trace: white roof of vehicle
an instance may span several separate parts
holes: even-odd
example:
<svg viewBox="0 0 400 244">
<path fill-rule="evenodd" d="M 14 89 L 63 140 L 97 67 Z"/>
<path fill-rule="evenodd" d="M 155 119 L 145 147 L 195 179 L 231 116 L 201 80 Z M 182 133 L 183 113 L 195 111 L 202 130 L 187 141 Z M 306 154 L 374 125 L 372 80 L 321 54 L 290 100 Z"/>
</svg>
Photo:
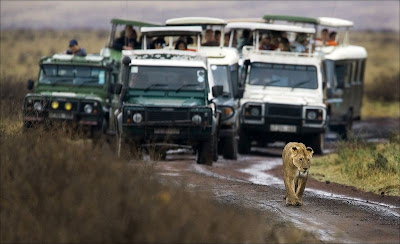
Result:
<svg viewBox="0 0 400 244">
<path fill-rule="evenodd" d="M 317 18 L 319 25 L 323 26 L 332 27 L 351 27 L 355 24 L 351 21 L 347 20 L 338 18 L 326 17 L 320 17 L 318 18 Z"/>
<path fill-rule="evenodd" d="M 315 65 L 319 65 L 323 57 L 319 53 L 315 53 L 309 54 L 305 53 L 283 52 L 261 50 L 257 50 L 251 49 L 246 55 L 246 59 L 250 59 L 252 63 L 253 62 L 272 63 L 294 64 Z"/>
<path fill-rule="evenodd" d="M 349 45 L 347 46 L 338 46 L 334 47 L 330 46 L 326 47 L 322 47 L 321 50 L 325 55 L 324 56 L 325 59 L 334 60 L 355 59 L 363 59 L 367 58 L 367 52 L 365 48 L 360 46 Z"/>
<path fill-rule="evenodd" d="M 272 24 L 265 23 L 245 22 L 235 22 L 227 24 L 226 28 L 229 29 L 244 29 L 259 30 L 263 30 L 284 31 L 291 32 L 308 33 L 315 33 L 315 28 L 310 27 L 296 26 L 292 25 Z"/>
<path fill-rule="evenodd" d="M 182 17 L 180 18 L 175 18 L 169 19 L 166 21 L 166 25 L 205 25 L 203 24 L 210 25 L 226 25 L 226 21 L 222 19 L 218 18 L 204 17 Z"/>
<path fill-rule="evenodd" d="M 201 34 L 202 32 L 202 27 L 200 26 L 164 26 L 162 27 L 143 27 L 140 29 L 141 33 L 150 37 L 153 36 L 173 36 L 190 35 L 194 35 Z"/>
<path fill-rule="evenodd" d="M 261 23 L 265 23 L 265 20 L 264 20 L 260 18 L 237 18 L 233 19 L 227 19 L 226 22 L 228 23 L 245 22 Z"/>
</svg>

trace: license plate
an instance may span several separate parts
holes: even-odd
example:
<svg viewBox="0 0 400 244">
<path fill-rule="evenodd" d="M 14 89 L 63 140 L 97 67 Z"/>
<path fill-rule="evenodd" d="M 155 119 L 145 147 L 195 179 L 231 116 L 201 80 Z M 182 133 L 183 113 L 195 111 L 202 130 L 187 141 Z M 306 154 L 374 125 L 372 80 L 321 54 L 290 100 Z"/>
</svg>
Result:
<svg viewBox="0 0 400 244">
<path fill-rule="evenodd" d="M 290 125 L 279 125 L 271 124 L 270 127 L 270 131 L 279 132 L 284 132 L 295 133 L 297 130 L 296 126 Z"/>
<path fill-rule="evenodd" d="M 74 115 L 70 113 L 49 113 L 49 118 L 56 119 L 66 119 L 70 120 L 74 118 Z"/>
<path fill-rule="evenodd" d="M 154 133 L 157 134 L 166 134 L 171 135 L 171 134 L 173 135 L 180 134 L 180 133 L 179 129 L 174 129 L 168 128 L 170 129 L 154 129 Z"/>
</svg>

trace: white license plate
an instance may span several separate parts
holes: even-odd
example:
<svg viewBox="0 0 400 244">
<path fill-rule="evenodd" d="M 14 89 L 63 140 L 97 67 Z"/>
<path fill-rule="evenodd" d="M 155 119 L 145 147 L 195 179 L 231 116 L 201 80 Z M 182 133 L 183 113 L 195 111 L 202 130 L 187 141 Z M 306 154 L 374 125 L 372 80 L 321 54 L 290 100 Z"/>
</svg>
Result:
<svg viewBox="0 0 400 244">
<path fill-rule="evenodd" d="M 179 129 L 173 129 L 170 128 L 166 129 L 154 129 L 154 133 L 157 134 L 165 134 L 172 135 L 170 134 L 175 135 L 180 134 L 180 133 Z"/>
<path fill-rule="evenodd" d="M 49 114 L 49 118 L 56 119 L 68 119 L 70 120 L 74 118 L 74 115 L 70 113 L 52 113 L 50 112 Z"/>
<path fill-rule="evenodd" d="M 270 131 L 277 132 L 284 132 L 295 133 L 297 130 L 296 126 L 290 125 L 279 125 L 271 124 L 270 127 Z"/>
</svg>

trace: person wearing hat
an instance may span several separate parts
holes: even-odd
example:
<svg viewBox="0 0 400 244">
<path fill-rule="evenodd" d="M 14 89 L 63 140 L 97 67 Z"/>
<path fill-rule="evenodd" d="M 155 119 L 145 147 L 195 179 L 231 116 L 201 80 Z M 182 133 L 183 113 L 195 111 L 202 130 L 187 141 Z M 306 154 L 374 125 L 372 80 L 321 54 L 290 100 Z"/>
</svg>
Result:
<svg viewBox="0 0 400 244">
<path fill-rule="evenodd" d="M 79 47 L 77 40 L 74 39 L 69 42 L 69 48 L 70 49 L 66 50 L 66 54 L 69 54 L 77 56 L 85 56 L 87 55 L 85 49 Z"/>
<path fill-rule="evenodd" d="M 309 43 L 307 39 L 307 35 L 304 33 L 298 33 L 296 37 L 296 40 L 294 44 L 295 52 L 305 52 Z"/>
</svg>

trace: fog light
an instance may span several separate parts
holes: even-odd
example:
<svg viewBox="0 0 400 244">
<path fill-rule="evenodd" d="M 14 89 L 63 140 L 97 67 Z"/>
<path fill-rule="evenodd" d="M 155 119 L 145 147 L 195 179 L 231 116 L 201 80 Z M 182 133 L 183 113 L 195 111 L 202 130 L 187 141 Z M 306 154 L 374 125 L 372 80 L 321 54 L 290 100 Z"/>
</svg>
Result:
<svg viewBox="0 0 400 244">
<path fill-rule="evenodd" d="M 67 102 L 67 104 L 66 102 L 64 106 L 67 111 L 70 111 L 72 108 L 72 104 L 69 102 Z"/>
<path fill-rule="evenodd" d="M 88 114 L 91 114 L 93 112 L 93 108 L 92 105 L 88 104 L 87 103 L 84 107 L 84 112 Z"/>
<path fill-rule="evenodd" d="M 38 111 L 42 111 L 43 107 L 41 103 L 42 102 L 35 102 L 34 105 L 34 109 Z"/>
<path fill-rule="evenodd" d="M 59 102 L 58 101 L 54 101 L 51 103 L 51 107 L 54 109 L 58 109 L 59 105 Z"/>
<path fill-rule="evenodd" d="M 194 115 L 192 118 L 192 122 L 196 125 L 200 125 L 202 121 L 202 119 L 200 115 Z"/>
<path fill-rule="evenodd" d="M 132 118 L 135 123 L 140 123 L 141 122 L 143 118 L 141 114 L 139 113 L 135 113 Z"/>
</svg>

